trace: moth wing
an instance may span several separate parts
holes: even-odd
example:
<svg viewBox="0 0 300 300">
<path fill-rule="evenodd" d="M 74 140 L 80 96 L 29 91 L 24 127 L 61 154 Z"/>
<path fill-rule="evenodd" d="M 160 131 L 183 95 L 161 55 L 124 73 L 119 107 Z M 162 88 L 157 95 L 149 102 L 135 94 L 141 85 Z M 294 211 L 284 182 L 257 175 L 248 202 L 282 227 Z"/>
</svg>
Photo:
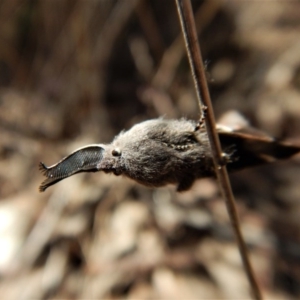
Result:
<svg viewBox="0 0 300 300">
<path fill-rule="evenodd" d="M 47 177 L 42 183 L 39 188 L 41 192 L 45 191 L 48 187 L 60 181 L 61 180 L 81 172 L 94 172 L 99 171 L 98 165 L 101 161 L 103 157 L 103 153 L 105 149 L 101 146 L 96 144 L 94 145 L 89 145 L 78 149 L 74 151 L 74 152 L 67 156 L 57 163 L 51 166 L 47 167 L 44 163 L 40 162 L 39 167 L 43 174 L 43 175 Z"/>
<path fill-rule="evenodd" d="M 300 152 L 300 146 L 287 143 L 278 140 L 254 128 L 248 127 L 235 130 L 219 125 L 217 127 L 220 140 L 224 151 L 232 149 L 234 159 L 232 163 L 228 165 L 228 169 L 242 169 L 249 166 L 253 166 L 274 161 L 278 159 L 286 159 Z"/>
</svg>

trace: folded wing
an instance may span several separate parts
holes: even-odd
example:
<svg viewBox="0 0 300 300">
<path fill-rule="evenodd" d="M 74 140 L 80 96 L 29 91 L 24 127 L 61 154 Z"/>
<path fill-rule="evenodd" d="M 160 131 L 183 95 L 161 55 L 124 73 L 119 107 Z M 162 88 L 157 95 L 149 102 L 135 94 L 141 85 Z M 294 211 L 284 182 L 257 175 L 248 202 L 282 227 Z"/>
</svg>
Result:
<svg viewBox="0 0 300 300">
<path fill-rule="evenodd" d="M 276 160 L 287 159 L 300 152 L 300 146 L 287 143 L 275 139 L 254 129 L 231 130 L 227 130 L 219 126 L 218 131 L 223 150 L 226 152 L 232 152 L 232 162 L 228 164 L 228 171 L 237 170 L 271 162 Z"/>
</svg>

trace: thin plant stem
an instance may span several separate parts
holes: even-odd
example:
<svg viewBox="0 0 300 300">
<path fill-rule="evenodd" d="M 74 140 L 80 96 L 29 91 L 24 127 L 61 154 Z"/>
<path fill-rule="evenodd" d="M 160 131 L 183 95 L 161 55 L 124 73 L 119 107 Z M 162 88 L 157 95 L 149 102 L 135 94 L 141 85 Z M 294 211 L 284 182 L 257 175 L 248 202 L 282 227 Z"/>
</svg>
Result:
<svg viewBox="0 0 300 300">
<path fill-rule="evenodd" d="M 203 110 L 203 106 L 207 106 L 207 112 L 205 120 L 206 128 L 212 151 L 216 176 L 218 180 L 221 193 L 225 200 L 227 209 L 236 238 L 244 267 L 252 292 L 254 299 L 262 299 L 261 293 L 252 268 L 250 262 L 248 252 L 241 232 L 238 215 L 230 182 L 226 166 L 223 162 L 224 161 L 222 149 L 216 129 L 216 124 L 207 83 L 199 45 L 193 13 L 190 0 L 175 0 L 178 12 L 183 35 L 196 91 L 200 112 Z"/>
</svg>

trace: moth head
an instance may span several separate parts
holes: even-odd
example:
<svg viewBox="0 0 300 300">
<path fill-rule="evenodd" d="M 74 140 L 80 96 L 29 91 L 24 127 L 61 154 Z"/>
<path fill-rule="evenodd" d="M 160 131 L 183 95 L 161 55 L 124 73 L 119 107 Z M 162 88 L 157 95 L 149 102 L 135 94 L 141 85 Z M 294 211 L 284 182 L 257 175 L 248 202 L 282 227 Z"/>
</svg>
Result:
<svg viewBox="0 0 300 300">
<path fill-rule="evenodd" d="M 111 151 L 112 156 L 116 157 L 120 157 L 122 153 L 120 148 L 118 147 L 114 147 Z"/>
<path fill-rule="evenodd" d="M 123 167 L 122 158 L 122 152 L 120 148 L 115 146 L 111 144 L 107 146 L 105 153 L 103 154 L 103 158 L 100 164 L 99 165 L 99 169 L 105 172 L 106 173 L 115 173 L 113 174 L 118 175 L 122 174 L 123 170 L 122 165 Z"/>
</svg>

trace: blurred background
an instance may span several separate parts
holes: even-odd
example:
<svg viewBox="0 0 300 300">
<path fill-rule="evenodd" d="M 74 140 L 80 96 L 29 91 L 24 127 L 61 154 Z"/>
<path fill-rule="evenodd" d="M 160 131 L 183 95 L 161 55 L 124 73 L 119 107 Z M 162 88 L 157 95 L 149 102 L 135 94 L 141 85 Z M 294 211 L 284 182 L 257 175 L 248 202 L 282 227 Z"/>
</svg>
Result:
<svg viewBox="0 0 300 300">
<path fill-rule="evenodd" d="M 172 118 L 184 117 L 198 119 L 199 113 L 174 1 L 146 0 L 135 1 L 75 0 L 1 0 L 0 6 L 0 294 L 2 299 L 121 299 L 230 299 L 251 298 L 225 207 L 213 179 L 198 180 L 190 191 L 177 194 L 174 187 L 154 189 L 145 188 L 127 179 L 101 173 L 77 175 L 61 182 L 43 193 L 37 192 L 43 177 L 37 168 L 40 161 L 51 165 L 78 147 L 91 143 L 108 143 L 119 132 L 140 121 L 161 116 Z M 192 0 L 196 22 L 216 117 L 233 110 L 240 112 L 255 126 L 277 137 L 300 143 L 300 1 L 200 1 Z M 249 248 L 256 276 L 266 299 L 300 299 L 300 161 L 296 159 L 242 171 L 231 176 L 244 235 Z"/>
</svg>

